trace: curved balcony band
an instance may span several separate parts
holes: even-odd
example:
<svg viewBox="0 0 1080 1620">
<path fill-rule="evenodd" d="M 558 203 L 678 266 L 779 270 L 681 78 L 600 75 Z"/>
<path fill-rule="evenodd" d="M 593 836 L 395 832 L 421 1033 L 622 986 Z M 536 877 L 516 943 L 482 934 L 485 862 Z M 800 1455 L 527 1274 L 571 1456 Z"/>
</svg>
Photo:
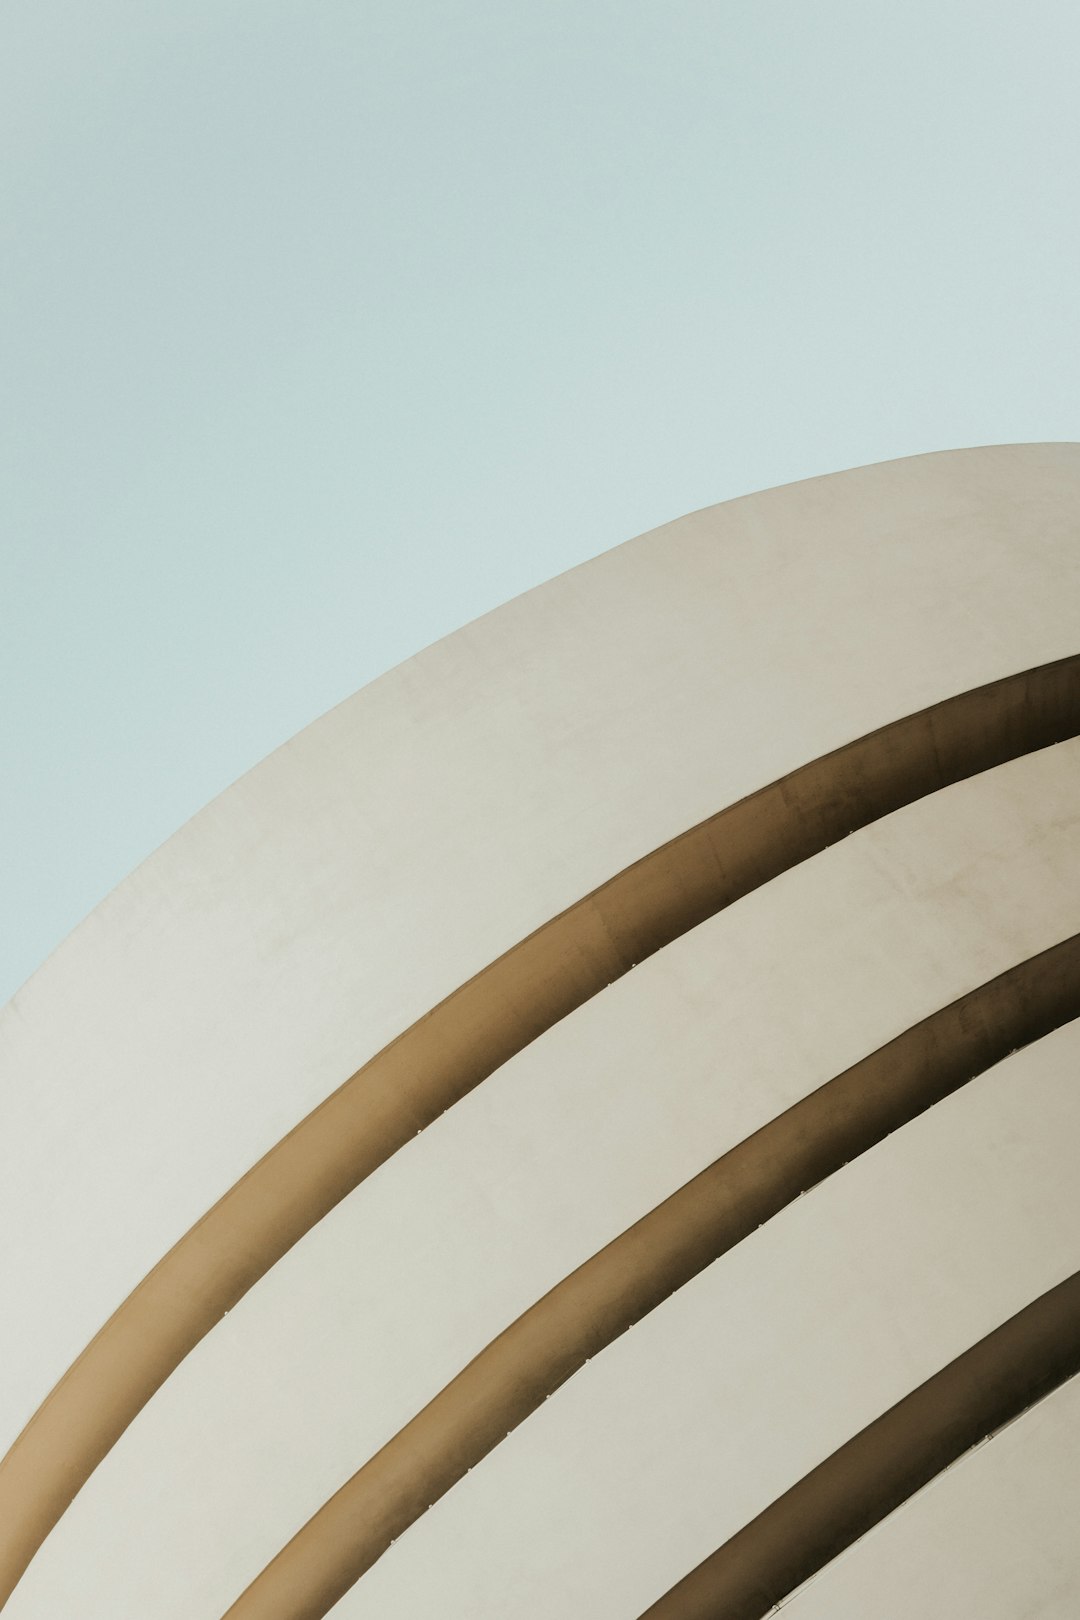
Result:
<svg viewBox="0 0 1080 1620">
<path fill-rule="evenodd" d="M 1016 966 L 923 1020 L 793 1106 L 718 1160 L 580 1267 L 502 1333 L 325 1504 L 229 1609 L 226 1620 L 320 1620 L 402 1533 L 585 1363 L 707 1266 L 812 1187 L 1017 1049 L 1080 1016 L 1080 939 L 1079 934 Z"/>
<path fill-rule="evenodd" d="M 1018 1615 L 1061 1615 L 1080 1574 L 1080 1548 L 1076 1533 L 1080 1484 L 1075 1463 L 1080 1450 L 1080 1377 L 1072 1377 L 992 1436 L 992 1442 L 975 1446 L 799 1588 L 782 1605 L 784 1620 L 904 1620 L 944 1620 L 956 1614 L 978 1615 L 980 1620 L 1015 1620 Z"/>
<path fill-rule="evenodd" d="M 298 1239 L 396 1150 L 532 1040 L 640 961 L 750 891 L 858 828 L 951 783 L 1080 734 L 1080 654 L 979 687 L 883 727 L 799 769 L 707 819 L 635 863 L 504 954 L 391 1043 L 285 1137 L 180 1240 L 114 1314 L 35 1414 L 0 1466 L 0 1603 L 10 1593 L 33 1554 L 86 1479 L 152 1394 L 207 1332 Z"/>
<path fill-rule="evenodd" d="M 8 1324 L 0 1339 L 0 1606 L 34 1549 L 154 1390 L 161 1392 L 76 1505 L 12 1603 L 12 1613 L 143 1610 L 155 1574 L 177 1565 L 170 1608 L 219 1612 L 309 1515 L 504 1327 L 725 1152 L 898 1032 L 1078 927 L 1069 844 L 1075 828 L 1075 751 L 1077 695 L 1079 445 L 1028 445 L 944 453 L 821 478 L 688 515 L 536 589 L 411 660 L 309 727 L 209 805 L 118 887 L 0 1013 L 5 1106 L 0 1207 L 24 1239 L 4 1256 Z M 1056 1167 L 1071 1133 L 1066 1075 L 1054 1068 L 1063 1030 L 1026 1054 L 1058 1089 L 997 1143 L 1002 1241 L 1039 1243 L 963 1327 L 905 1370 L 733 1511 L 689 1521 L 644 1578 L 622 1606 L 634 1613 L 867 1420 L 1076 1265 Z M 687 1287 L 583 1376 L 415 1532 L 437 1542 L 465 1499 L 498 1516 L 498 1482 L 587 1391 L 602 1406 L 616 1378 L 761 1251 L 783 1271 L 784 1233 L 869 1190 L 866 1179 L 950 1136 L 954 1112 L 1012 1118 L 1011 1063 L 898 1136 Z M 677 1424 L 650 1440 L 677 1495 L 680 1469 L 708 1474 L 727 1442 L 706 1445 L 686 1403 Z M 546 1177 L 574 1165 L 573 1197 L 551 1225 L 537 1212 L 521 1247 L 485 1227 L 485 1199 L 507 1215 L 546 1210 Z M 1030 1228 L 1021 1218 L 1027 1132 L 1046 1143 Z M 580 1424 L 563 1438 L 586 1475 L 615 1456 Z M 389 1350 L 419 1312 L 445 1313 L 447 1333 Z M 408 1572 L 397 1556 L 354 1591 L 361 1607 Z M 911 809 L 801 868 L 805 856 L 907 803 Z M 860 1224 L 855 1203 L 817 1250 L 843 1253 Z M 352 1343 L 370 1374 L 344 1427 Z M 424 1188 L 441 1189 L 451 1219 L 435 1239 Z M 186 1355 L 271 1267 L 272 1275 L 190 1360 Z M 487 1251 L 496 1267 L 457 1291 L 452 1278 Z M 259 1376 L 236 1386 L 255 1337 L 268 1351 Z M 589 998 L 666 943 L 663 953 L 607 995 Z M 977 1227 L 953 1285 L 980 1268 Z M 291 1462 L 250 1477 L 260 1448 Z M 672 1062 L 690 1107 L 658 1083 Z M 195 1566 L 234 1508 L 229 1541 Z M 689 1362 L 679 1392 L 708 1401 Z M 420 1131 L 424 1135 L 381 1176 L 366 1179 Z M 775 1296 L 803 1298 L 797 1267 Z M 471 1091 L 473 1097 L 429 1134 L 423 1128 Z M 569 1567 L 570 1525 L 549 1568 Z M 931 1250 L 940 1230 L 928 1207 L 920 1216 Z M 346 1250 L 364 1255 L 341 1292 Z M 542 1491 L 543 1458 L 519 1485 Z M 615 1152 L 592 1162 L 597 1127 Z M 290 1313 L 305 1289 L 315 1311 Z"/>
<path fill-rule="evenodd" d="M 1029 1305 L 937 1373 L 831 1455 L 643 1613 L 641 1620 L 763 1620 L 781 1601 L 974 1446 L 1080 1371 L 1080 1273 L 1076 1273 Z"/>
</svg>

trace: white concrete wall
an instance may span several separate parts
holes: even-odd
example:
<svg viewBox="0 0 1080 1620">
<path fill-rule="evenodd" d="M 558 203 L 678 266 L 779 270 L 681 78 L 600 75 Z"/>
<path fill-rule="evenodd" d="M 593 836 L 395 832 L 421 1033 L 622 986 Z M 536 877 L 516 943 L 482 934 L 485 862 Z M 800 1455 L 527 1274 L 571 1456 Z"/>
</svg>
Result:
<svg viewBox="0 0 1080 1620">
<path fill-rule="evenodd" d="M 795 1594 L 783 1608 L 784 1620 L 959 1620 L 970 1616 L 985 1620 L 1073 1620 L 1080 1583 L 1080 1380 L 1077 1376 L 937 1478 Z"/>
<path fill-rule="evenodd" d="M 412 660 L 305 731 L 208 807 L 109 897 L 0 1014 L 0 1450 L 154 1261 L 280 1136 L 403 1028 L 531 930 L 658 844 L 819 754 L 955 693 L 1080 650 L 1080 446 L 1032 446 L 923 457 L 769 492 L 681 519 L 533 592 Z M 1078 745 L 1064 745 L 952 788 L 862 832 L 765 887 L 637 969 L 519 1056 L 385 1166 L 318 1227 L 204 1341 L 130 1429 L 55 1531 L 10 1603 L 12 1620 L 215 1614 L 313 1509 L 492 1335 L 562 1275 L 709 1161 L 801 1095 L 956 995 L 1080 928 Z M 1079 1261 L 1072 1093 L 1060 1065 L 1075 1036 L 1064 1031 L 977 1082 L 761 1230 L 579 1375 L 400 1542 L 340 1607 L 341 1616 L 426 1612 L 531 1613 L 634 1613 L 854 1428 Z M 978 1246 L 997 1221 L 1008 1265 Z M 841 1359 L 830 1336 L 840 1320 L 851 1334 Z M 1025 1108 L 1007 1076 L 1031 1081 Z"/>
<path fill-rule="evenodd" d="M 602 1620 L 630 1620 L 848 1438 L 998 1324 L 1080 1266 L 1080 1231 L 1073 1169 L 1080 1132 L 1080 1026 L 1073 1024 L 1017 1054 L 828 1179 L 732 1250 L 589 1364 L 406 1533 L 332 1611 L 333 1620 L 405 1620 L 433 1612 L 459 1620 L 536 1620 L 555 1614 Z"/>
<path fill-rule="evenodd" d="M 303 1240 L 193 1353 L 123 1437 L 61 1521 L 9 1603 L 11 1620 L 38 1620 L 73 1611 L 88 1620 L 152 1611 L 156 1620 L 214 1620 L 314 1510 L 499 1331 L 577 1265 L 726 1150 L 813 1089 L 938 1008 L 1080 928 L 1080 740 L 1020 759 L 906 807 L 786 873 L 650 959 L 539 1039 L 388 1163 Z M 1034 1214 L 1019 1221 L 992 1266 L 1017 1309 L 1046 1257 L 1030 1256 L 1065 1209 L 1080 1236 L 1064 1048 L 1043 1043 L 1065 1090 L 1055 1113 L 1029 1127 L 1061 1151 L 1041 1164 Z M 986 1156 L 960 1155 L 949 1197 L 979 1209 L 987 1171 Z M 996 1218 L 1022 1210 L 1033 1148 L 1000 1169 L 1009 1193 Z M 422 1572 L 388 1613 L 426 1612 Z M 883 1233 L 890 1265 L 903 1267 L 904 1225 Z M 834 1391 L 836 1424 L 861 1422 L 855 1389 L 850 1414 Z M 733 1303 L 752 1347 L 758 1328 L 739 1298 Z M 934 1278 L 916 1313 L 942 1301 L 944 1283 Z M 816 1262 L 808 1267 L 804 1316 L 812 1318 Z M 483 1516 L 466 1542 L 478 1558 L 486 1534 Z M 474 1615 L 472 1588 L 448 1614 Z M 808 1239 L 798 1238 L 792 1265 L 806 1265 Z M 589 1432 L 601 1450 L 614 1439 L 601 1428 Z M 1024 1096 L 1011 1082 L 1002 1109 Z M 967 1323 L 964 1284 L 954 1306 Z M 542 1600 L 512 1612 L 543 1614 Z M 855 1225 L 878 1220 L 871 1205 Z"/>
<path fill-rule="evenodd" d="M 1074 536 L 1080 497 L 1080 446 L 1034 446 L 951 453 L 869 468 L 750 497 L 693 515 L 631 542 L 486 617 L 367 688 L 279 750 L 187 825 L 94 912 L 0 1014 L 0 1230 L 21 1235 L 2 1249 L 1 1297 L 19 1304 L 0 1325 L 0 1447 L 7 1445 L 83 1345 L 169 1246 L 285 1131 L 403 1028 L 529 931 L 661 842 L 810 758 L 939 699 L 1080 648 L 1080 554 Z"/>
</svg>

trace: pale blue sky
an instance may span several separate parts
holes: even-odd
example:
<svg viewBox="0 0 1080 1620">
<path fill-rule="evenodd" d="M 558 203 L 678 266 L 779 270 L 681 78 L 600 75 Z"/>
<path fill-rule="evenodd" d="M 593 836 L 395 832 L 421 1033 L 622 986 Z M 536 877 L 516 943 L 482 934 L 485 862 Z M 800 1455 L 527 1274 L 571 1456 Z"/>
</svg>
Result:
<svg viewBox="0 0 1080 1620">
<path fill-rule="evenodd" d="M 123 875 L 209 798 L 317 714 L 438 636 L 556 572 L 687 510 L 779 482 L 928 449 L 997 441 L 1080 437 L 1080 9 L 1073 3 L 931 0 L 529 0 L 6 0 L 0 20 L 0 399 L 3 414 L 0 588 L 0 1002 Z"/>
</svg>

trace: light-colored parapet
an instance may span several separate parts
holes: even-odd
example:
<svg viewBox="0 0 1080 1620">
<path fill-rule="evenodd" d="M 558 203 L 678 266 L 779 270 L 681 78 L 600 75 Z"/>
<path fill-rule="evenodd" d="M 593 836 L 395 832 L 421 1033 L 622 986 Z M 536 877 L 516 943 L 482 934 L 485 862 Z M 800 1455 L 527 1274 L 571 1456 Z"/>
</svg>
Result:
<svg viewBox="0 0 1080 1620">
<path fill-rule="evenodd" d="M 635 1616 L 862 1429 L 1026 1305 L 1075 1271 L 1080 1238 L 1070 1169 L 1080 1122 L 1080 1094 L 1075 1085 L 1080 1026 L 1072 1024 L 999 1064 L 787 1207 L 597 1356 L 413 1526 L 332 1610 L 333 1620 L 402 1620 L 424 1612 L 432 1593 L 446 1614 L 477 1620 L 522 1620 L 555 1613 L 619 1620 Z"/>
<path fill-rule="evenodd" d="M 494 615 L 346 705 L 231 790 L 119 890 L 26 988 L 0 1020 L 0 1063 L 20 1077 L 8 1096 L 17 1169 L 0 1181 L 15 1210 L 28 1185 L 63 1187 L 63 1198 L 39 1200 L 32 1244 L 4 1256 L 3 1287 L 24 1306 L 15 1340 L 0 1345 L 9 1376 L 0 1399 L 0 1432 L 10 1434 L 77 1348 L 176 1237 L 313 1105 L 477 971 L 579 898 L 699 821 L 806 762 L 908 714 L 1076 651 L 1078 607 L 1070 523 L 1080 489 L 1080 460 L 1068 446 L 935 457 L 772 493 L 672 525 Z M 266 1240 L 291 1192 L 279 1184 L 224 1264 L 245 1287 L 274 1256 Z M 138 1359 L 122 1368 L 128 1416 L 163 1370 Z M 176 1307 L 178 1279 L 207 1305 L 202 1265 L 170 1273 L 160 1303 Z M 360 1153 L 341 1177 L 319 1151 L 322 1197 L 331 1201 L 354 1184 Z M 103 1401 L 104 1421 L 80 1455 L 90 1466 L 118 1411 Z M 388 1140 L 400 1142 L 404 1115 L 395 1101 Z M 172 1352 L 192 1342 L 189 1313 Z M 831 611 L 827 657 L 816 642 Z M 160 1097 L 169 1096 L 169 1128 L 162 1130 Z M 149 1313 L 171 1334 L 165 1310 Z M 63 1273 L 61 1292 L 42 1283 Z"/>
<path fill-rule="evenodd" d="M 702 512 L 630 543 L 471 626 L 367 689 L 279 751 L 196 818 L 100 906 L 0 1015 L 0 1074 L 18 1077 L 5 1094 L 0 1226 L 24 1228 L 25 1188 L 63 1187 L 63 1198 L 36 1198 L 33 1242 L 4 1252 L 2 1286 L 24 1314 L 1 1341 L 0 1446 L 8 1443 L 95 1332 L 162 1256 L 284 1134 L 391 1040 L 533 930 L 669 839 L 814 758 L 952 695 L 1077 652 L 1080 641 L 1080 566 L 1073 537 L 1080 498 L 1080 449 L 1037 445 L 933 456 L 813 481 Z M 41 1279 L 64 1275 L 59 1294 Z"/>
<path fill-rule="evenodd" d="M 0 1463 L 0 1599 L 11 1590 L 48 1531 L 130 1421 L 189 1351 L 284 1253 L 386 1159 L 517 1052 L 624 972 L 732 901 L 882 814 L 952 782 L 1080 731 L 1080 663 L 1080 656 L 1013 676 L 901 720 L 803 767 L 656 850 L 521 942 L 406 1031 L 285 1137 L 155 1267 L 74 1363 Z"/>
<path fill-rule="evenodd" d="M 762 1620 L 790 1593 L 973 1446 L 1080 1371 L 1080 1276 L 1078 1272 L 1031 1304 L 964 1353 L 845 1444 L 647 1610 L 641 1620 Z"/>
<path fill-rule="evenodd" d="M 228 1620 L 319 1620 L 413 1523 L 572 1375 L 652 1309 L 805 1192 L 1010 1053 L 1080 1015 L 1080 934 L 943 1009 L 818 1090 L 721 1158 L 556 1287 L 488 1347 L 324 1506 L 228 1611 Z M 1080 1274 L 1055 1308 L 1035 1313 L 1039 1328 L 993 1338 L 994 1349 L 973 1359 L 977 1372 L 956 1372 L 961 1388 L 986 1394 L 986 1403 L 970 1402 L 955 1451 L 949 1451 L 952 1428 L 943 1433 L 937 1388 L 900 1427 L 895 1453 L 874 1495 L 863 1456 L 870 1439 L 838 1460 L 824 1487 L 812 1480 L 754 1539 L 750 1594 L 776 1575 L 769 1602 L 751 1614 L 734 1601 L 730 1620 L 755 1620 L 824 1561 L 838 1520 L 873 1507 L 869 1525 L 895 1505 L 900 1482 L 916 1487 L 970 1444 L 971 1424 L 994 1427 L 1080 1367 Z M 687 1616 L 728 1615 L 726 1605 L 712 1600 L 746 1564 L 746 1540 L 716 1558 L 691 1584 Z M 793 1516 L 814 1526 L 787 1565 L 773 1571 L 777 1535 L 789 1534 Z M 837 1503 L 834 1473 L 847 1480 L 851 1454 L 858 1457 L 852 1501 Z M 685 1595 L 681 1587 L 657 1618 L 679 1620 Z"/>
<path fill-rule="evenodd" d="M 960 1461 L 800 1589 L 784 1607 L 785 1620 L 938 1620 L 976 1614 L 980 1620 L 1014 1620 L 1020 1615 L 1062 1620 L 1074 1610 L 1073 1594 L 1080 1588 L 1080 1469 L 1080 1379 L 1076 1377 Z"/>
<path fill-rule="evenodd" d="M 1027 756 L 908 806 L 777 878 L 644 963 L 526 1049 L 355 1192 L 247 1296 L 164 1386 L 72 1505 L 11 1600 L 11 1620 L 44 1620 L 73 1611 L 90 1620 L 151 1610 L 157 1620 L 216 1617 L 320 1504 L 499 1332 L 571 1271 L 715 1158 L 904 1029 L 1067 934 L 1080 923 L 1080 741 Z"/>
</svg>

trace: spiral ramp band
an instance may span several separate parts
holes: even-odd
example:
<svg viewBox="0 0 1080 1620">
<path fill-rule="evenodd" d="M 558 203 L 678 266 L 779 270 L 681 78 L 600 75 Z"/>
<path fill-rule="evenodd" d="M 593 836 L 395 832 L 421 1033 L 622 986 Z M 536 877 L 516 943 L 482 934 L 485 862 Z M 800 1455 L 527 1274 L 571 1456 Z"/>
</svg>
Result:
<svg viewBox="0 0 1080 1620">
<path fill-rule="evenodd" d="M 1078 1268 L 1069 1057 L 1080 923 L 1080 451 L 1038 446 L 919 458 L 751 497 L 660 529 L 488 617 L 334 711 L 197 817 L 83 925 L 0 1016 L 0 1061 L 16 1079 L 12 1140 L 26 1161 L 5 1183 L 14 1207 L 35 1186 L 35 1224 L 7 1265 L 12 1376 L 0 1412 L 13 1445 L 0 1468 L 0 1560 L 11 1614 L 309 1615 L 422 1612 L 442 1592 L 452 1613 L 639 1613 L 877 1423 Z M 740 1346 L 724 1344 L 715 1402 L 696 1381 L 709 1335 L 683 1377 L 671 1372 L 682 1312 L 741 1322 Z M 756 1339 L 769 1374 L 827 1389 L 817 1430 L 791 1394 L 786 1418 L 738 1359 Z M 922 1248 L 874 1205 L 904 1184 L 926 1227 Z M 799 1345 L 852 1312 L 851 1342 L 803 1365 Z M 604 1467 L 616 1471 L 559 1536 L 559 1514 Z M 626 1412 L 656 1425 L 619 1453 Z M 1002 1227 L 994 1277 L 980 1246 Z"/>
</svg>

